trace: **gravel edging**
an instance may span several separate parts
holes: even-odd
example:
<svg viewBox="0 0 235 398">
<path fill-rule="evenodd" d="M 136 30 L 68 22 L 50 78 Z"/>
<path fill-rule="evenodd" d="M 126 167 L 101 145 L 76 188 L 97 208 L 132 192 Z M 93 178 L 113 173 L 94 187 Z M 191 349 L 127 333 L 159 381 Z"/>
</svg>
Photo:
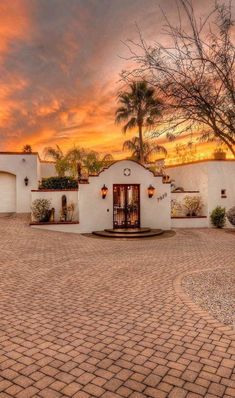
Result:
<svg viewBox="0 0 235 398">
<path fill-rule="evenodd" d="M 203 271 L 187 275 L 182 280 L 182 288 L 192 300 L 195 303 L 208 312 L 219 321 L 227 325 L 233 325 L 235 322 L 235 265 L 225 268 L 220 268 L 215 270 Z"/>
</svg>

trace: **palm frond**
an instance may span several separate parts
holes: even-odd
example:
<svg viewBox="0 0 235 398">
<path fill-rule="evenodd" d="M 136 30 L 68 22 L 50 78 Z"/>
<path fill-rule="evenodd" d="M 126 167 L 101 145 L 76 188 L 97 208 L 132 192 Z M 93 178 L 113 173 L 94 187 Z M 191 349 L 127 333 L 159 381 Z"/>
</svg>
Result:
<svg viewBox="0 0 235 398">
<path fill-rule="evenodd" d="M 102 159 L 103 164 L 104 163 L 108 163 L 113 161 L 114 159 L 112 155 L 110 154 L 105 154 Z"/>
<path fill-rule="evenodd" d="M 137 121 L 136 117 L 133 117 L 124 125 L 122 130 L 124 134 L 128 131 L 126 130 L 130 130 L 134 128 L 138 125 L 137 122 Z"/>
<path fill-rule="evenodd" d="M 133 138 L 132 140 L 128 140 L 124 141 L 123 146 L 123 151 L 132 151 L 132 152 L 136 150 L 138 146 L 135 146 L 137 145 L 133 142 Z"/>
<path fill-rule="evenodd" d="M 75 147 L 71 149 L 67 152 L 66 156 L 67 158 L 68 159 L 74 161 L 81 161 L 85 155 L 85 150 L 83 148 Z"/>
<path fill-rule="evenodd" d="M 128 119 L 132 114 L 132 112 L 128 109 L 124 107 L 121 107 L 116 110 L 115 119 L 116 124 L 118 124 L 124 121 L 128 120 Z"/>
<path fill-rule="evenodd" d="M 55 159 L 53 160 L 58 160 L 62 158 L 63 158 L 63 153 L 60 148 L 59 150 L 58 148 L 56 149 L 52 147 L 46 147 L 43 152 L 45 157 L 49 157 Z"/>
</svg>

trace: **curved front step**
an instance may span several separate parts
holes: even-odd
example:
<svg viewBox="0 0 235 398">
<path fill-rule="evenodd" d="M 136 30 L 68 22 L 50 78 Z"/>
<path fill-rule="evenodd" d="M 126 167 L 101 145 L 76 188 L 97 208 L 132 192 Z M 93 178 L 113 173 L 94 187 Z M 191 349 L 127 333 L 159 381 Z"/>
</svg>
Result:
<svg viewBox="0 0 235 398">
<path fill-rule="evenodd" d="M 149 232 L 151 231 L 151 229 L 146 227 L 147 228 L 128 228 L 110 229 L 105 229 L 104 231 L 109 233 L 122 234 L 137 234 Z"/>
<path fill-rule="evenodd" d="M 163 234 L 164 231 L 160 229 L 153 229 L 151 230 L 146 232 L 132 233 L 131 232 L 127 233 L 122 233 L 108 232 L 107 230 L 101 231 L 95 231 L 91 234 L 93 234 L 100 237 L 111 238 L 123 238 L 127 239 L 131 238 L 135 238 L 135 239 L 152 237 Z"/>
</svg>

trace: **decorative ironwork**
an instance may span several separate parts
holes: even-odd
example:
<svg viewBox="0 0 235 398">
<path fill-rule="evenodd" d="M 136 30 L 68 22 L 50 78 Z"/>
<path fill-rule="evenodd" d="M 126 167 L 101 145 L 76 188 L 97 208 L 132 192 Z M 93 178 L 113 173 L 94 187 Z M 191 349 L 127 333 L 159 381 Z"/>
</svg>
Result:
<svg viewBox="0 0 235 398">
<path fill-rule="evenodd" d="M 123 172 L 124 176 L 130 176 L 131 174 L 131 169 L 129 168 L 124 168 Z"/>
<path fill-rule="evenodd" d="M 115 184 L 113 187 L 113 220 L 114 228 L 131 228 L 140 227 L 140 192 L 139 185 L 135 184 Z"/>
</svg>

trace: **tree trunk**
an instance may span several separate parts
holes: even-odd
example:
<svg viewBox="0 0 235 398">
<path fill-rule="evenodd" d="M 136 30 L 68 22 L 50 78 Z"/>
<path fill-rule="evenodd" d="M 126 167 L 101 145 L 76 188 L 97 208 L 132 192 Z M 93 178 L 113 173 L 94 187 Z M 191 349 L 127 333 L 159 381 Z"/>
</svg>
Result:
<svg viewBox="0 0 235 398">
<path fill-rule="evenodd" d="M 143 125 L 139 124 L 139 141 L 140 149 L 139 147 L 140 159 L 140 163 L 143 164 L 144 164 L 144 160 L 143 145 L 143 139 L 142 130 L 142 126 Z"/>
<path fill-rule="evenodd" d="M 81 168 L 82 170 L 81 164 L 79 161 L 77 164 L 77 170 L 78 182 L 81 178 Z"/>
</svg>

